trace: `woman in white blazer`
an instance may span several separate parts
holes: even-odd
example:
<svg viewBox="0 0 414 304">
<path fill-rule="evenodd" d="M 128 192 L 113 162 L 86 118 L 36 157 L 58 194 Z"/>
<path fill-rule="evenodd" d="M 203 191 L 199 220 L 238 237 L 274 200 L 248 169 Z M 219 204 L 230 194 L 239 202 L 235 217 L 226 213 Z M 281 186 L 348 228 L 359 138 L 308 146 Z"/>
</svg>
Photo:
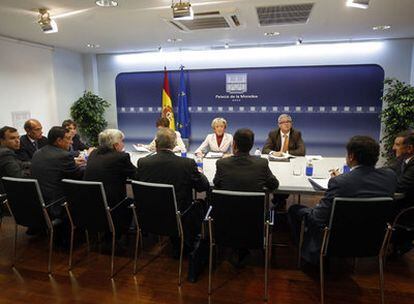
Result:
<svg viewBox="0 0 414 304">
<path fill-rule="evenodd" d="M 182 152 L 186 152 L 186 148 L 184 143 L 179 132 L 175 131 L 176 135 L 176 145 L 173 150 L 173 152 L 177 153 Z M 169 123 L 170 125 L 168 118 L 162 117 L 157 120 L 156 125 L 157 128 L 169 128 Z M 149 145 L 142 145 L 147 149 L 152 152 L 156 151 L 156 148 L 155 137 Z"/>
<path fill-rule="evenodd" d="M 225 132 L 227 125 L 227 121 L 223 118 L 216 118 L 212 121 L 211 126 L 214 132 L 213 134 L 208 134 L 202 144 L 196 149 L 195 154 L 199 156 L 204 156 L 208 151 L 215 152 L 221 152 L 227 154 L 231 153 L 233 138 L 231 134 Z"/>
</svg>

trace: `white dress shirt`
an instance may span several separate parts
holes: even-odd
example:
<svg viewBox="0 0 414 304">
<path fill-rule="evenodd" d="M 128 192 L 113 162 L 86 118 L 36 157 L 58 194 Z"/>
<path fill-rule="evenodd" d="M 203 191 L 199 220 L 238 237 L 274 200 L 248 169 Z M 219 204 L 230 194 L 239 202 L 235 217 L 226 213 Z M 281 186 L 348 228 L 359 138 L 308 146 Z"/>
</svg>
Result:
<svg viewBox="0 0 414 304">
<path fill-rule="evenodd" d="M 223 136 L 220 146 L 218 146 L 217 142 L 217 138 L 215 133 L 211 134 L 208 134 L 205 139 L 202 143 L 196 150 L 194 153 L 198 153 L 203 152 L 201 153 L 205 154 L 210 151 L 213 152 L 231 153 L 231 151 L 233 139 L 232 135 L 228 133 L 224 133 Z"/>
</svg>

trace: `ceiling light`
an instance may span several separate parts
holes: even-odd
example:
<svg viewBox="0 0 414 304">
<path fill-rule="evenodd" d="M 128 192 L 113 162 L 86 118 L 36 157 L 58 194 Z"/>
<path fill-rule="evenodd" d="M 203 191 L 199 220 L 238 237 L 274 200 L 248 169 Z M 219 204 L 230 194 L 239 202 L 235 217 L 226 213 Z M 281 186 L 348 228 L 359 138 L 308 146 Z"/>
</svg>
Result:
<svg viewBox="0 0 414 304">
<path fill-rule="evenodd" d="M 180 1 L 176 3 L 172 2 L 172 6 L 171 6 L 173 13 L 173 19 L 176 20 L 193 20 L 194 18 L 194 13 L 190 2 L 182 2 L 182 0 L 180 0 Z"/>
<path fill-rule="evenodd" d="M 374 31 L 383 30 L 387 30 L 391 28 L 391 26 L 389 25 L 378 25 L 380 26 L 375 26 L 372 28 Z"/>
<path fill-rule="evenodd" d="M 101 7 L 115 7 L 119 4 L 118 3 L 117 1 L 105 0 L 99 0 L 95 1 L 96 5 L 100 6 Z"/>
<path fill-rule="evenodd" d="M 101 46 L 98 44 L 94 44 L 88 43 L 87 46 L 89 48 L 98 48 Z"/>
<path fill-rule="evenodd" d="M 346 5 L 346 6 L 351 7 L 353 7 L 363 9 L 367 9 L 369 6 L 369 0 L 347 0 Z"/>
<path fill-rule="evenodd" d="M 268 37 L 277 36 L 281 34 L 278 32 L 265 32 L 264 35 Z"/>
<path fill-rule="evenodd" d="M 159 53 L 160 51 L 160 53 L 164 51 L 163 50 L 161 46 L 160 45 L 157 49 Z"/>
<path fill-rule="evenodd" d="M 301 45 L 303 43 L 303 39 L 302 38 L 298 38 L 296 42 L 296 45 Z"/>
<path fill-rule="evenodd" d="M 50 18 L 50 14 L 47 9 L 43 8 L 40 8 L 39 11 L 39 18 L 38 23 L 40 26 L 43 32 L 47 34 L 50 33 L 54 33 L 58 32 L 58 28 L 56 22 Z"/>
<path fill-rule="evenodd" d="M 183 40 L 180 38 L 169 38 L 168 37 L 167 42 L 172 43 L 180 42 Z"/>
<path fill-rule="evenodd" d="M 224 48 L 227 49 L 230 47 L 228 43 L 225 43 Z"/>
</svg>

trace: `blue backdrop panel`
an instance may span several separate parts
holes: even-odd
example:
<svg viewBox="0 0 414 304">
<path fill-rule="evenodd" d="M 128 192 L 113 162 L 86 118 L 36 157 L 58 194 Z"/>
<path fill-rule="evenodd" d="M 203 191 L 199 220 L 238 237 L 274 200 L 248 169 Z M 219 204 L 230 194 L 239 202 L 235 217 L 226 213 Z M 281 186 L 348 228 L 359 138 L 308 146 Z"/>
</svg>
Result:
<svg viewBox="0 0 414 304">
<path fill-rule="evenodd" d="M 228 122 L 228 132 L 233 133 L 237 128 L 246 127 L 253 129 L 256 135 L 255 146 L 262 147 L 269 131 L 277 126 L 276 119 L 282 113 L 288 113 L 294 118 L 294 127 L 302 131 L 308 154 L 321 154 L 325 156 L 343 156 L 345 152 L 345 144 L 350 137 L 357 134 L 369 135 L 379 140 L 380 124 L 379 114 L 381 110 L 384 72 L 379 65 L 345 65 L 336 66 L 285 67 L 199 70 L 189 70 L 185 72 L 188 102 L 191 122 L 191 150 L 194 150 L 211 130 L 211 120 L 216 117 L 225 117 Z M 116 79 L 116 91 L 118 122 L 119 128 L 125 132 L 127 143 L 139 142 L 146 143 L 153 139 L 155 132 L 155 121 L 160 116 L 163 79 L 163 71 L 152 72 L 120 73 Z M 173 103 L 176 110 L 179 81 L 179 71 L 169 71 L 170 87 Z"/>
</svg>

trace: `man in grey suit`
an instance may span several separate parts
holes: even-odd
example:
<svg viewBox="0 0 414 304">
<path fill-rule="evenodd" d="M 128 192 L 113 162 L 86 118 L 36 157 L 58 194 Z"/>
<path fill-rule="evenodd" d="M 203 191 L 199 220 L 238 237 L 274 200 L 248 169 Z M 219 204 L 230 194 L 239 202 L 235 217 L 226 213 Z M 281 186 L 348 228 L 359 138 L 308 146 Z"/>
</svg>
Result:
<svg viewBox="0 0 414 304">
<path fill-rule="evenodd" d="M 282 156 L 282 154 L 287 152 L 292 155 L 299 156 L 304 156 L 306 152 L 304 142 L 301 135 L 301 132 L 293 128 L 293 121 L 291 116 L 287 114 L 281 114 L 278 118 L 278 128 L 270 131 L 267 139 L 262 151 L 262 153 L 267 154 L 271 154 L 275 156 Z"/>
<path fill-rule="evenodd" d="M 61 180 L 65 178 L 72 179 L 82 179 L 84 170 L 83 171 L 82 162 L 76 163 L 73 155 L 69 152 L 69 148 L 72 143 L 72 137 L 69 131 L 64 128 L 55 126 L 51 128 L 48 134 L 48 144 L 36 152 L 32 159 L 32 176 L 38 180 L 45 202 L 50 203 L 62 198 L 64 197 L 62 184 Z M 52 209 L 52 215 L 55 217 L 62 217 L 63 208 L 59 205 Z"/>
<path fill-rule="evenodd" d="M 299 238 L 301 221 L 304 217 L 306 222 L 304 242 L 302 249 L 302 257 L 308 262 L 314 264 L 318 264 L 322 236 L 321 232 L 323 227 L 327 225 L 330 217 L 333 201 L 335 197 L 359 197 L 363 198 L 372 197 L 393 197 L 397 184 L 397 179 L 395 173 L 389 168 L 384 168 L 376 169 L 375 165 L 378 160 L 379 154 L 379 145 L 373 138 L 366 136 L 353 136 L 347 144 L 347 153 L 346 160 L 351 169 L 349 173 L 344 174 L 333 177 L 329 180 L 328 188 L 324 196 L 315 207 L 311 208 L 300 205 L 294 205 L 289 208 L 288 212 L 288 216 L 294 238 L 297 243 Z"/>
</svg>

